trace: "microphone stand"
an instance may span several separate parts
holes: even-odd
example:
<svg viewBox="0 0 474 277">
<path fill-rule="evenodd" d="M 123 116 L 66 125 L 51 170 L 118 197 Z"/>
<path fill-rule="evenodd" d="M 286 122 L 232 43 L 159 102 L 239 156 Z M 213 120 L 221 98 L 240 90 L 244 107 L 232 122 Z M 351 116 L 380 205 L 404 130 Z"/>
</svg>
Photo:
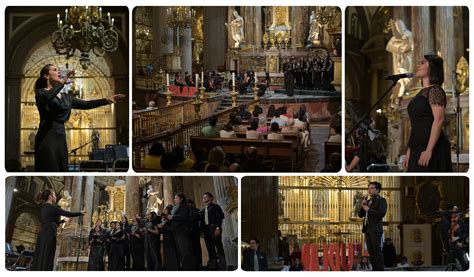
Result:
<svg viewBox="0 0 474 277">
<path fill-rule="evenodd" d="M 386 96 L 395 86 L 398 82 L 400 78 L 397 78 L 392 80 L 392 84 L 390 86 L 384 93 L 370 108 L 359 120 L 352 128 L 349 132 L 348 132 L 346 137 L 349 137 L 357 128 L 360 124 L 368 118 L 370 114 L 383 100 Z M 370 124 L 367 124 L 367 126 L 364 126 L 364 132 L 362 141 L 361 146 L 361 155 L 359 164 L 359 168 L 360 172 L 365 172 L 367 171 L 366 158 L 366 146 L 368 137 L 369 127 Z"/>
<path fill-rule="evenodd" d="M 76 172 L 77 158 L 77 151 L 83 148 L 93 142 L 99 140 L 99 137 L 94 137 L 94 138 L 82 145 L 72 150 L 71 150 L 69 154 L 72 154 L 74 157 L 73 171 Z"/>
</svg>

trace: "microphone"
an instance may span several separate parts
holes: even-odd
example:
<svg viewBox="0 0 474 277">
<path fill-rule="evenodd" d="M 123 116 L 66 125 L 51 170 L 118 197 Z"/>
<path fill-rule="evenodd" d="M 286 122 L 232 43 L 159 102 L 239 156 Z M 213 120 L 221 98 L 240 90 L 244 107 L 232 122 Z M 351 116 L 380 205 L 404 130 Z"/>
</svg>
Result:
<svg viewBox="0 0 474 277">
<path fill-rule="evenodd" d="M 398 80 L 404 78 L 413 78 L 415 75 L 412 73 L 402 73 L 404 74 L 389 75 L 384 78 L 386 80 Z"/>
<path fill-rule="evenodd" d="M 101 135 L 97 133 L 97 134 L 94 135 L 93 140 L 100 142 L 101 142 L 100 136 Z"/>
</svg>

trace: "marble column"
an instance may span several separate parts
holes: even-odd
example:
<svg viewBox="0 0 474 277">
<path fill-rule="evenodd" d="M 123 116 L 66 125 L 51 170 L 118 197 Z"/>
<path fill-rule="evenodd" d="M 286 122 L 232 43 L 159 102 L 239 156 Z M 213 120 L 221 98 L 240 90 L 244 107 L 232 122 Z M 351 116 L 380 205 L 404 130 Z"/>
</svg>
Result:
<svg viewBox="0 0 474 277">
<path fill-rule="evenodd" d="M 152 19 L 153 27 L 153 47 L 155 58 L 163 56 L 164 54 L 173 53 L 173 30 L 167 26 L 167 16 L 166 12 L 167 6 L 162 6 L 160 7 L 153 7 L 153 15 Z M 161 40 L 165 39 L 164 42 Z"/>
<path fill-rule="evenodd" d="M 453 6 L 440 6 L 436 8 L 436 24 L 435 28 L 436 38 L 436 49 L 444 61 L 444 88 L 447 90 L 452 90 L 452 71 L 456 69 L 455 50 L 454 44 L 455 40 L 455 35 L 453 15 Z"/>
<path fill-rule="evenodd" d="M 254 24 L 254 45 L 258 46 L 256 47 L 259 48 L 260 48 L 262 44 L 263 33 L 262 28 L 262 8 L 261 6 L 257 6 L 255 7 L 254 8 L 254 20 L 253 18 Z"/>
<path fill-rule="evenodd" d="M 83 224 L 84 228 L 88 229 L 96 222 L 92 223 L 91 223 L 93 211 L 94 193 L 94 181 L 95 177 L 93 176 L 85 176 L 86 179 L 84 191 L 84 208 L 87 213 L 84 215 Z"/>
<path fill-rule="evenodd" d="M 172 180 L 172 177 L 170 176 L 163 176 L 163 190 L 164 206 L 171 205 L 169 204 L 173 205 L 175 203 L 173 202 L 174 196 Z"/>
<path fill-rule="evenodd" d="M 21 102 L 21 76 L 15 76 L 12 78 L 12 72 L 10 72 L 6 75 L 10 77 L 5 81 L 7 82 L 6 86 L 5 109 L 6 107 L 5 120 L 5 145 L 9 145 L 5 150 L 5 161 L 13 160 L 20 161 L 20 144 L 21 108 L 20 110 Z M 26 166 L 23 163 L 22 166 Z"/>
<path fill-rule="evenodd" d="M 295 48 L 304 47 L 304 42 L 305 40 L 304 35 L 305 31 L 304 28 L 309 28 L 309 26 L 303 24 L 304 20 L 303 16 L 304 17 L 308 16 L 309 15 L 305 14 L 302 13 L 303 7 L 299 6 L 294 6 L 290 8 L 291 10 L 291 29 L 292 47 L 297 47 Z"/>
<path fill-rule="evenodd" d="M 267 255 L 269 262 L 276 262 L 278 254 L 278 192 L 278 177 L 272 176 L 266 177 L 247 177 L 243 178 L 241 189 L 241 201 L 242 205 L 241 209 L 242 215 L 241 221 L 242 231 L 241 229 L 242 240 L 246 242 L 253 238 L 257 238 L 260 242 L 260 246 Z"/>
<path fill-rule="evenodd" d="M 224 213 L 224 220 L 222 226 L 223 233 L 222 234 L 222 240 L 226 257 L 226 261 L 227 265 L 237 267 L 238 253 L 238 244 L 235 242 L 238 241 L 238 192 L 237 179 L 233 177 L 217 176 L 219 177 L 213 177 L 214 187 L 214 195 L 215 203 L 221 207 Z M 235 195 L 231 193 L 235 191 Z"/>
<path fill-rule="evenodd" d="M 431 30 L 432 23 L 430 11 L 430 7 L 422 6 L 415 6 L 411 8 L 411 30 L 413 35 L 414 41 L 414 59 L 413 63 L 414 67 L 412 70 L 416 70 L 416 66 L 424 55 L 428 53 L 433 53 L 435 49 L 434 39 L 434 35 Z"/>
<path fill-rule="evenodd" d="M 254 19 L 254 7 L 250 6 L 244 6 L 243 9 L 244 11 L 242 16 L 244 19 L 244 42 L 246 47 L 251 47 L 255 45 L 254 35 L 254 28 L 255 24 Z"/>
<path fill-rule="evenodd" d="M 192 37 L 192 33 L 190 28 L 187 28 L 183 30 L 183 35 L 179 38 L 180 44 L 179 43 L 180 48 L 181 60 L 182 76 L 184 79 L 184 75 L 185 71 L 192 72 L 192 43 L 191 39 Z"/>
<path fill-rule="evenodd" d="M 140 214 L 140 204 L 139 183 L 138 185 L 139 177 L 137 176 L 127 176 L 126 179 L 126 191 L 125 211 L 128 218 L 132 218 L 135 214 Z"/>
<path fill-rule="evenodd" d="M 74 176 L 73 178 L 70 195 L 71 195 L 71 211 L 74 212 L 82 211 L 83 209 L 82 204 L 83 206 L 82 185 L 83 177 L 81 176 Z M 69 223 L 72 224 L 77 224 L 79 223 L 78 218 L 79 220 L 79 217 L 75 217 L 70 219 Z"/>
<path fill-rule="evenodd" d="M 216 70 L 218 66 L 224 65 L 225 63 L 227 44 L 227 30 L 225 24 L 227 21 L 226 15 L 227 7 L 211 6 L 203 7 L 203 29 L 204 33 L 203 52 L 203 64 L 205 69 L 210 70 Z"/>
</svg>

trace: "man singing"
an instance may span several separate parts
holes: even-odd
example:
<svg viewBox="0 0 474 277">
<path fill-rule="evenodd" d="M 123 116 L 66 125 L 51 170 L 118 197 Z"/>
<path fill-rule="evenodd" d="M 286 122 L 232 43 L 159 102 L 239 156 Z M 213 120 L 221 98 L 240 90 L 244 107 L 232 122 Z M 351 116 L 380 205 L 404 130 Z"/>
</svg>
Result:
<svg viewBox="0 0 474 277">
<path fill-rule="evenodd" d="M 365 239 L 371 262 L 374 271 L 384 271 L 384 260 L 381 247 L 382 242 L 383 226 L 382 220 L 386 213 L 387 207 L 386 199 L 380 196 L 381 184 L 378 182 L 370 182 L 368 188 L 368 196 L 363 198 L 358 214 L 359 218 L 364 218 L 364 222 L 362 231 L 365 235 Z"/>
<path fill-rule="evenodd" d="M 207 250 L 208 250 L 209 256 L 208 269 L 213 271 L 216 267 L 216 262 L 219 257 L 219 270 L 226 270 L 226 260 L 222 242 L 222 222 L 224 218 L 224 214 L 220 206 L 216 204 L 212 203 L 213 199 L 213 195 L 209 192 L 205 192 L 202 197 L 205 206 L 202 210 L 202 227 Z"/>
</svg>

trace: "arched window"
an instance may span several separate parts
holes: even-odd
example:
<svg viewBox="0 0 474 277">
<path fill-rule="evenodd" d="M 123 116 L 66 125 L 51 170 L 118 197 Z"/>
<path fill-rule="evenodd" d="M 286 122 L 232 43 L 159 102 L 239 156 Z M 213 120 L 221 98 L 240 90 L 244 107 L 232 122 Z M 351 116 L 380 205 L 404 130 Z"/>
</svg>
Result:
<svg viewBox="0 0 474 277">
<path fill-rule="evenodd" d="M 68 68 L 75 70 L 74 82 L 69 87 L 69 91 L 84 100 L 101 99 L 115 92 L 114 80 L 111 76 L 111 68 L 105 57 L 90 56 L 92 63 L 87 70 L 83 70 L 79 62 L 79 57 L 75 56 L 67 60 L 62 56 L 57 56 L 48 36 L 34 48 L 23 66 L 23 73 L 21 81 L 21 112 L 20 157 L 22 165 L 27 167 L 34 164 L 34 147 L 35 137 L 39 124 L 39 114 L 35 102 L 34 84 L 43 66 L 47 64 L 55 64 L 62 70 L 66 69 L 66 63 Z M 94 147 L 104 147 L 108 144 L 116 144 L 116 128 L 114 106 L 108 105 L 91 110 L 73 110 L 70 119 L 65 125 L 67 137 L 68 149 L 76 148 L 90 141 L 94 133 L 99 133 L 101 138 L 99 145 L 95 144 Z M 92 144 L 77 152 L 77 161 L 87 159 L 93 145 Z M 74 157 L 69 156 L 69 163 L 74 163 Z"/>
</svg>

